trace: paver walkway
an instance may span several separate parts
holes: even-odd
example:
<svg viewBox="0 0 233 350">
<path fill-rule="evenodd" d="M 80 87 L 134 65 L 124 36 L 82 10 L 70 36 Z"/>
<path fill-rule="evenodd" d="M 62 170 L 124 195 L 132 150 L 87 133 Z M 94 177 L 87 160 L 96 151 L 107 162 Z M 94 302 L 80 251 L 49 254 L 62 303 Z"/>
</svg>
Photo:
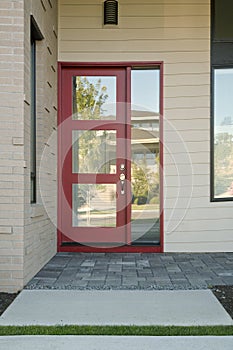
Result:
<svg viewBox="0 0 233 350">
<path fill-rule="evenodd" d="M 173 289 L 206 289 L 214 285 L 233 285 L 233 253 L 175 253 L 151 254 L 101 253 L 58 253 L 47 264 L 27 285 L 26 289 L 136 289 L 161 289 L 166 290 Z"/>
</svg>

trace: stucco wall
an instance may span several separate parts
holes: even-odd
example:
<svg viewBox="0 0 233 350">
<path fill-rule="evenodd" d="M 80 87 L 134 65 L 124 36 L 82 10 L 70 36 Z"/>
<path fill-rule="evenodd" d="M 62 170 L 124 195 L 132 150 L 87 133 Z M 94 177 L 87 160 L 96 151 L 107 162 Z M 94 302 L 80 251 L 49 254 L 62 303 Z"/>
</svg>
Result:
<svg viewBox="0 0 233 350">
<path fill-rule="evenodd" d="M 217 203 L 210 203 L 210 0 L 163 0 L 148 0 L 144 2 L 140 0 L 119 0 L 119 25 L 114 28 L 104 28 L 102 16 L 103 11 L 102 0 L 59 0 L 59 61 L 83 62 L 140 61 L 164 61 L 164 177 L 165 251 L 233 251 L 233 239 L 232 232 L 233 222 L 232 215 L 233 203 L 229 202 Z"/>
</svg>

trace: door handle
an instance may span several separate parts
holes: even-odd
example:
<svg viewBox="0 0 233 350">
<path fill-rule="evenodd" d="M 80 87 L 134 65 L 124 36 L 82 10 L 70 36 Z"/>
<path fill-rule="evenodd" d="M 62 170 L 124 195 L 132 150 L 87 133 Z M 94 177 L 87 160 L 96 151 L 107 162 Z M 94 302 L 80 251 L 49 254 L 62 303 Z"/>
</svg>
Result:
<svg viewBox="0 0 233 350">
<path fill-rule="evenodd" d="M 125 174 L 123 173 L 120 174 L 121 189 L 121 191 L 122 196 L 125 192 L 124 190 L 125 180 Z"/>
</svg>

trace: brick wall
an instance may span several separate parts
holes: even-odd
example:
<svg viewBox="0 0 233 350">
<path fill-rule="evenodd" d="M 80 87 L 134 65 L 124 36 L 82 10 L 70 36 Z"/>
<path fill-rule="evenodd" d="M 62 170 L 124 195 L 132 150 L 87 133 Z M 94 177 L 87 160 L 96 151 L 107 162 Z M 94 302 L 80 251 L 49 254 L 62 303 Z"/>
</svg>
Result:
<svg viewBox="0 0 233 350">
<path fill-rule="evenodd" d="M 24 221 L 24 208 L 23 204 L 24 190 L 24 140 L 23 117 L 23 87 L 24 49 L 23 44 L 24 34 L 23 11 L 23 0 L 1 0 L 0 5 L 0 291 L 15 291 L 23 286 L 23 267 Z"/>
<path fill-rule="evenodd" d="M 0 291 L 14 292 L 22 288 L 27 282 L 56 252 L 56 229 L 50 218 L 52 215 L 54 224 L 56 220 L 56 142 L 49 138 L 56 130 L 57 98 L 57 0 L 0 0 L 0 7 Z M 32 13 L 44 37 L 42 41 L 37 43 L 37 150 L 37 204 L 30 205 L 30 121 L 31 115 L 30 96 L 30 17 Z M 43 160 L 41 168 L 42 153 L 44 155 Z"/>
<path fill-rule="evenodd" d="M 24 18 L 25 32 L 25 43 L 24 48 L 25 52 L 24 77 L 25 87 L 24 92 L 27 103 L 24 104 L 24 124 L 25 146 L 24 156 L 28 165 L 25 171 L 25 186 L 24 209 L 25 214 L 24 221 L 25 226 L 24 239 L 24 284 L 56 253 L 56 228 L 54 225 L 56 221 L 56 142 L 53 142 L 56 138 L 57 112 L 57 0 L 27 0 L 25 3 L 25 14 Z M 44 37 L 42 41 L 37 41 L 36 53 L 36 59 L 37 81 L 36 85 L 37 103 L 36 107 L 37 113 L 37 203 L 30 205 L 30 120 L 31 116 L 30 111 L 30 17 L 31 13 Z M 51 222 L 51 215 L 54 222 Z"/>
</svg>

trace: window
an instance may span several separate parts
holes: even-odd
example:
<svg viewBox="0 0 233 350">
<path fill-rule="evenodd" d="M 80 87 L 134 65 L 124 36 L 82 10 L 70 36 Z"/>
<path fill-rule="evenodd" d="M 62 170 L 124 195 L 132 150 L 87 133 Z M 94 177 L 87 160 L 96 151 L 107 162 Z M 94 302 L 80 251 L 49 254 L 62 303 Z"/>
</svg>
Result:
<svg viewBox="0 0 233 350">
<path fill-rule="evenodd" d="M 214 112 L 213 110 L 214 118 L 214 198 L 233 198 L 233 110 L 232 99 L 233 77 L 233 68 L 216 68 L 213 73 L 214 77 Z"/>
<path fill-rule="evenodd" d="M 37 179 L 36 168 L 36 115 L 36 40 L 42 40 L 43 36 L 40 31 L 37 25 L 33 16 L 31 16 L 31 58 L 30 56 L 31 62 L 31 118 L 31 122 L 30 145 L 30 163 L 31 185 L 31 203 L 36 203 L 36 183 Z"/>
<path fill-rule="evenodd" d="M 212 114 L 211 143 L 211 159 L 212 163 L 211 174 L 211 199 L 215 201 L 233 200 L 233 108 L 232 101 L 233 79 L 233 51 L 232 47 L 233 41 L 233 35 L 232 20 L 233 2 L 230 0 L 212 0 L 212 34 L 211 49 L 212 71 Z"/>
<path fill-rule="evenodd" d="M 233 11 L 233 1 L 231 0 L 215 0 L 214 3 L 214 15 L 213 13 L 214 19 L 214 31 L 213 35 L 215 41 L 232 41 L 233 37 L 232 15 Z"/>
</svg>

